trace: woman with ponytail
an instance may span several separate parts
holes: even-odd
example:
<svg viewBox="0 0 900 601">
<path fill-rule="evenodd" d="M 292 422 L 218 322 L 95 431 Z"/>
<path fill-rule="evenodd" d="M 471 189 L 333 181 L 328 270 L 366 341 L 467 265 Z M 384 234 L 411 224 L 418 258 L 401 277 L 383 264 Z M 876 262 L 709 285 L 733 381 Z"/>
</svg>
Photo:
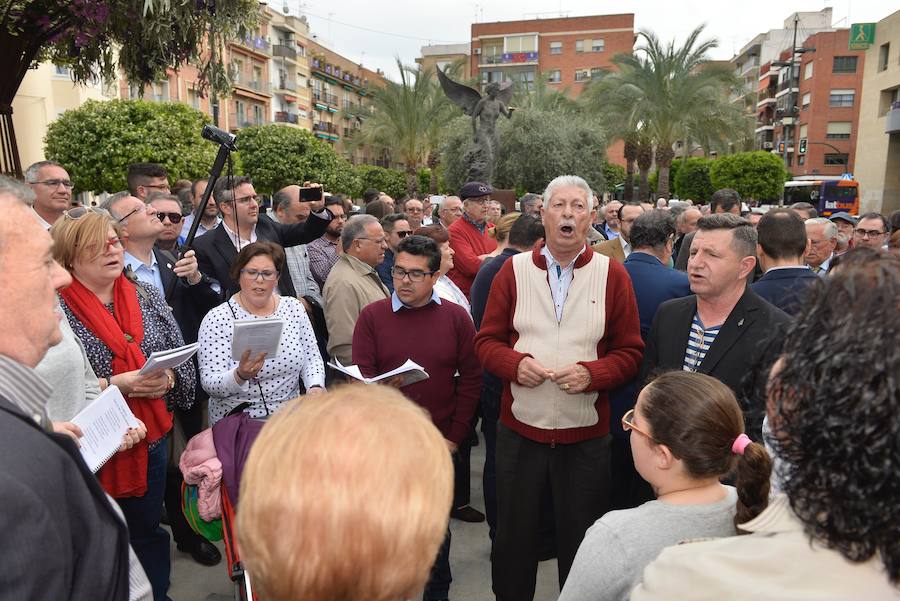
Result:
<svg viewBox="0 0 900 601">
<path fill-rule="evenodd" d="M 753 518 L 765 508 L 768 496 L 771 462 L 763 446 L 752 442 L 744 432 L 744 420 L 736 399 L 730 388 L 708 375 L 690 372 L 667 372 L 652 380 L 641 392 L 635 405 L 622 419 L 624 429 L 631 432 L 631 444 L 636 470 L 653 488 L 658 498 L 636 508 L 607 513 L 587 531 L 560 597 L 560 601 L 588 601 L 628 599 L 632 589 L 640 582 L 642 571 L 664 548 L 688 539 L 731 536 L 736 533 L 736 524 Z M 721 484 L 722 478 L 736 472 L 736 487 Z"/>
</svg>

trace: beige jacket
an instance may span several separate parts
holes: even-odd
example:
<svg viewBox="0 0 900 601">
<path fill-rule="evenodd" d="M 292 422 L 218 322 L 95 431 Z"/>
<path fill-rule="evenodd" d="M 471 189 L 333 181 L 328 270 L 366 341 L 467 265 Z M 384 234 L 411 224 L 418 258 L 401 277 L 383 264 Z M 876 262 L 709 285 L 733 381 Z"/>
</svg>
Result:
<svg viewBox="0 0 900 601">
<path fill-rule="evenodd" d="M 348 254 L 342 254 L 330 272 L 323 288 L 325 318 L 329 334 L 328 349 L 329 356 L 337 358 L 343 365 L 350 365 L 352 361 L 352 344 L 353 332 L 359 315 L 363 308 L 373 302 L 389 297 L 390 293 L 381 281 L 376 271 L 371 266 Z"/>
<path fill-rule="evenodd" d="M 594 251 L 602 255 L 606 256 L 623 264 L 626 258 L 623 246 L 624 241 L 621 236 L 610 240 L 599 242 L 591 247 Z"/>
<path fill-rule="evenodd" d="M 644 571 L 642 583 L 632 592 L 631 601 L 679 600 L 730 601 L 875 601 L 900 599 L 900 590 L 890 584 L 879 557 L 860 563 L 850 562 L 838 553 L 810 540 L 803 530 L 803 526 L 791 509 L 787 497 L 782 494 L 777 496 L 766 510 L 753 520 L 741 526 L 752 534 L 709 541 L 683 544 L 667 548 Z"/>
</svg>

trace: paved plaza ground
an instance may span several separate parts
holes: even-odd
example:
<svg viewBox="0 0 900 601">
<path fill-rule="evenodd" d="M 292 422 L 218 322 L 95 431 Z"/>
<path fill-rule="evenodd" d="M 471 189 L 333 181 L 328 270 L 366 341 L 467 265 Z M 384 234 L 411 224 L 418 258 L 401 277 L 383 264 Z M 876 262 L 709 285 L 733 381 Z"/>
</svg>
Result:
<svg viewBox="0 0 900 601">
<path fill-rule="evenodd" d="M 451 546 L 451 568 L 454 576 L 450 596 L 453 601 L 493 601 L 489 559 L 490 545 L 486 523 L 472 524 L 451 520 L 452 541 Z M 176 550 L 173 542 L 172 547 L 172 577 L 169 595 L 173 601 L 227 601 L 233 599 L 233 590 L 223 562 L 219 566 L 207 567 L 199 565 L 187 555 Z M 558 596 L 556 561 L 552 560 L 541 563 L 539 570 L 535 601 L 554 601 Z M 483 511 L 482 474 L 485 444 L 472 448 L 472 505 Z M 224 548 L 220 543 L 219 548 L 224 553 Z"/>
</svg>

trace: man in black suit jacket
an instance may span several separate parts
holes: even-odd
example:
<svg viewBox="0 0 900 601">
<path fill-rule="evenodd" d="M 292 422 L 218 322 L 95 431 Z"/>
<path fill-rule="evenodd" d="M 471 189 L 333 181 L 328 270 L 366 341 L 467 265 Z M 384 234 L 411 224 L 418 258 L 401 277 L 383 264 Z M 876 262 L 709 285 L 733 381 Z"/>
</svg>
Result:
<svg viewBox="0 0 900 601">
<path fill-rule="evenodd" d="M 281 224 L 259 213 L 258 197 L 249 177 L 243 176 L 223 177 L 216 182 L 213 195 L 223 219 L 216 229 L 193 241 L 193 247 L 196 251 L 201 272 L 216 280 L 221 288 L 222 299 L 239 290 L 239 284 L 232 280 L 229 274 L 231 266 L 240 249 L 257 240 L 277 243 L 284 247 L 288 247 L 310 242 L 323 235 L 331 219 L 331 214 L 324 206 L 324 200 L 310 203 L 311 213 L 305 223 Z M 282 295 L 296 296 L 296 291 L 288 269 L 282 269 L 279 280 L 279 290 Z"/>
<path fill-rule="evenodd" d="M 750 286 L 754 292 L 793 317 L 801 310 L 809 287 L 820 284 L 821 280 L 804 262 L 808 242 L 804 222 L 793 209 L 776 209 L 764 214 L 757 225 L 758 240 L 757 254 L 764 276 Z"/>
<path fill-rule="evenodd" d="M 665 302 L 659 307 L 646 343 L 640 377 L 643 382 L 657 370 L 691 370 L 716 377 L 734 391 L 744 411 L 747 435 L 759 441 L 764 410 L 764 396 L 769 367 L 777 358 L 789 316 L 747 289 L 746 278 L 755 268 L 756 232 L 746 220 L 733 215 L 721 214 L 701 218 L 693 242 L 694 253 L 688 265 L 688 275 L 694 295 Z"/>
<path fill-rule="evenodd" d="M 128 531 L 69 436 L 49 433 L 40 426 L 49 424 L 44 406 L 52 389 L 34 370 L 49 348 L 62 340 L 55 290 L 71 284 L 71 277 L 52 257 L 50 235 L 40 226 L 23 199 L 35 197 L 24 185 L 0 176 L 0 241 L 0 287 L 4 292 L 4 302 L 0 304 L 0 510 L 0 556 L 4 561 L 0 574 L 0 596 L 4 599 L 103 601 L 129 599 L 129 577 L 143 583 L 145 592 L 150 587 L 138 563 L 130 574 Z"/>
</svg>

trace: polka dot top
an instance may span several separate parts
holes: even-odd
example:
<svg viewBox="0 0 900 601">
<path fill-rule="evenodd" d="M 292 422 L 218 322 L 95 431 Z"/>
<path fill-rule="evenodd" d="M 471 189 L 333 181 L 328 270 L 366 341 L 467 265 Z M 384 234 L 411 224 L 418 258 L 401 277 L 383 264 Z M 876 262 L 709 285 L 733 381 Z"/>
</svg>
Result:
<svg viewBox="0 0 900 601">
<path fill-rule="evenodd" d="M 209 419 L 211 425 L 225 417 L 229 412 L 242 403 L 248 402 L 252 405 L 245 410 L 250 416 L 260 418 L 276 411 L 286 402 L 298 396 L 301 378 L 306 389 L 315 386 L 324 387 L 325 377 L 324 367 L 311 323 L 301 302 L 293 297 L 276 297 L 277 307 L 271 317 L 280 317 L 285 321 L 278 357 L 267 358 L 257 377 L 239 384 L 235 376 L 239 363 L 231 358 L 234 319 L 264 319 L 248 312 L 239 304 L 236 294 L 228 301 L 211 310 L 201 322 L 198 339 L 200 346 L 198 356 L 201 384 L 209 396 Z"/>
</svg>

